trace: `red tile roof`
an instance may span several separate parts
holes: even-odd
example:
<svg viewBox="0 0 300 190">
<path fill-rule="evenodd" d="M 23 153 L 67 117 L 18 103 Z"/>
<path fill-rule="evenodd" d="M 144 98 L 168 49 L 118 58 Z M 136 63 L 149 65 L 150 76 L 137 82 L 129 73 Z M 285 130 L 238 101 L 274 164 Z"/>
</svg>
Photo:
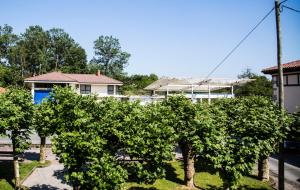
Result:
<svg viewBox="0 0 300 190">
<path fill-rule="evenodd" d="M 300 71 L 300 60 L 296 60 L 298 61 L 289 62 L 289 63 L 282 64 L 283 70 L 284 72 L 293 71 Z M 276 73 L 278 69 L 277 70 L 277 66 L 272 66 L 274 67 L 270 67 L 262 70 L 263 73 L 266 74 L 272 74 Z"/>
<path fill-rule="evenodd" d="M 101 74 L 100 75 L 92 74 L 69 74 L 58 72 L 50 72 L 52 73 L 43 74 L 38 76 L 27 78 L 23 81 L 28 82 L 74 82 L 79 83 L 98 84 L 122 84 L 122 82 L 106 76 Z"/>
<path fill-rule="evenodd" d="M 6 91 L 6 89 L 2 87 L 0 87 L 0 94 L 3 93 L 7 92 Z"/>
</svg>

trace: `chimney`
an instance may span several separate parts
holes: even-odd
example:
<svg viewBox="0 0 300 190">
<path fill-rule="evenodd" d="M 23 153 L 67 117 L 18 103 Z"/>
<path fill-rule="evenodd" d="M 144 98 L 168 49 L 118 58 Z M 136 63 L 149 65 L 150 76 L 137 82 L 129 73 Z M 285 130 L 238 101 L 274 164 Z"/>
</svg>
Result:
<svg viewBox="0 0 300 190">
<path fill-rule="evenodd" d="M 99 69 L 96 74 L 96 76 L 100 76 L 101 73 Z"/>
</svg>

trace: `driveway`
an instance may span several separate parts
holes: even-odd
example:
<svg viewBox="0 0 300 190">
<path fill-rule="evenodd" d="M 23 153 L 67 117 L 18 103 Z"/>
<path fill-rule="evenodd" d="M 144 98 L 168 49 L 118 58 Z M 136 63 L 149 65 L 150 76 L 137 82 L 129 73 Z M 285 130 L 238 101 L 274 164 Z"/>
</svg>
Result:
<svg viewBox="0 0 300 190">
<path fill-rule="evenodd" d="M 54 154 L 53 155 L 51 149 L 47 149 L 47 160 L 51 161 L 51 165 L 47 167 L 43 168 L 36 168 L 32 174 L 24 181 L 23 185 L 27 187 L 31 190 L 58 190 L 65 189 L 69 190 L 73 189 L 67 184 L 65 182 L 63 178 L 63 165 L 59 163 Z M 26 152 L 37 153 L 38 153 L 40 149 L 32 149 L 29 151 Z"/>
</svg>

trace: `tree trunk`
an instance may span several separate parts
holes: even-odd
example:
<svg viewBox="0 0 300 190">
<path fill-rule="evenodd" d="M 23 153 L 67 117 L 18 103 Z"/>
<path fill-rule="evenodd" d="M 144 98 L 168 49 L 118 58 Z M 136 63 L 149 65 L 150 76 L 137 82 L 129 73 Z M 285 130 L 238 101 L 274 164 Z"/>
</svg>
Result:
<svg viewBox="0 0 300 190">
<path fill-rule="evenodd" d="M 15 140 L 13 140 L 13 164 L 14 170 L 15 184 L 15 188 L 18 189 L 19 189 L 20 185 L 20 178 L 19 169 L 18 156 L 15 151 Z"/>
<path fill-rule="evenodd" d="M 41 163 L 45 163 L 46 153 L 46 137 L 39 137 L 41 138 L 40 149 L 40 155 L 39 162 Z"/>
<path fill-rule="evenodd" d="M 190 145 L 185 142 L 179 144 L 182 144 L 180 145 L 182 152 L 182 154 L 184 162 L 184 184 L 189 188 L 195 188 L 194 181 L 195 170 L 194 165 L 194 156 L 192 152 L 192 148 L 191 145 Z"/>
<path fill-rule="evenodd" d="M 263 181 L 269 181 L 269 162 L 268 157 L 260 157 L 258 161 L 258 178 Z"/>
<path fill-rule="evenodd" d="M 56 56 L 55 67 L 55 71 L 59 70 L 58 69 L 58 65 L 59 59 L 57 54 Z"/>
</svg>

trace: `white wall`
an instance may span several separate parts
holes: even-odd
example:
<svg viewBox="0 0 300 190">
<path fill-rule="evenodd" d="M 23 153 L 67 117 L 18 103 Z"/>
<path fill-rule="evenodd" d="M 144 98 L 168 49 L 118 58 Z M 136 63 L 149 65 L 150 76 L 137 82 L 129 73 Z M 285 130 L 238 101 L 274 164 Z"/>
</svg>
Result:
<svg viewBox="0 0 300 190">
<path fill-rule="evenodd" d="M 284 86 L 284 103 L 285 107 L 289 113 L 293 113 L 293 112 L 297 111 L 297 108 L 300 109 L 300 85 L 297 85 L 298 83 L 297 73 L 283 73 L 285 74 L 289 74 L 288 77 L 288 84 L 291 85 L 296 85 L 294 86 Z M 277 101 L 278 102 L 279 95 L 278 94 L 278 88 L 276 84 L 277 83 L 273 83 L 273 95 Z M 284 84 L 286 84 L 286 77 L 284 77 Z M 276 80 L 273 75 L 272 80 Z"/>
<path fill-rule="evenodd" d="M 285 106 L 290 113 L 297 111 L 297 107 L 299 107 L 300 109 L 300 86 L 286 86 L 284 89 L 284 93 L 285 97 L 284 98 L 284 102 Z"/>
<path fill-rule="evenodd" d="M 98 96 L 105 96 L 109 95 L 107 93 L 107 85 L 91 85 L 91 92 L 92 94 L 96 94 Z"/>
<path fill-rule="evenodd" d="M 91 94 L 94 94 L 100 97 L 105 96 L 111 96 L 113 95 L 108 95 L 107 89 L 107 85 L 106 84 L 100 85 L 91 84 Z M 70 83 L 69 85 L 76 93 L 80 94 L 80 86 L 81 85 L 77 84 Z M 116 90 L 116 86 L 118 85 L 115 85 L 115 92 Z M 77 86 L 78 88 L 75 87 Z M 117 95 L 117 92 L 116 93 Z"/>
</svg>

